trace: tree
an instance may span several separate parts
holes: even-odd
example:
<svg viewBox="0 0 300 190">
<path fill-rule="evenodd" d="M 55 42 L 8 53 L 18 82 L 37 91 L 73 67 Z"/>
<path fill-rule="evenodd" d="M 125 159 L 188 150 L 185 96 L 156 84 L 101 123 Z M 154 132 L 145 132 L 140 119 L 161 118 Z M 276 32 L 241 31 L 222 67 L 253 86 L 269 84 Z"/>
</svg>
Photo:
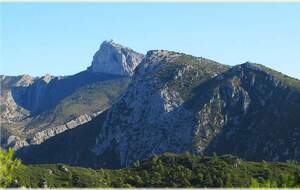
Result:
<svg viewBox="0 0 300 190">
<path fill-rule="evenodd" d="M 257 179 L 251 178 L 250 187 L 253 188 L 259 188 L 260 186 L 260 185 Z"/>
<path fill-rule="evenodd" d="M 21 161 L 17 159 L 13 159 L 14 150 L 11 148 L 10 148 L 7 150 L 0 148 L 0 186 L 2 187 L 6 187 L 11 184 L 11 183 L 13 180 L 13 174 L 18 167 L 20 166 L 21 162 Z"/>
<path fill-rule="evenodd" d="M 288 188 L 295 187 L 297 183 L 294 176 L 292 176 L 288 174 L 282 173 L 281 175 L 280 173 L 279 180 L 279 186 L 284 188 Z"/>
</svg>

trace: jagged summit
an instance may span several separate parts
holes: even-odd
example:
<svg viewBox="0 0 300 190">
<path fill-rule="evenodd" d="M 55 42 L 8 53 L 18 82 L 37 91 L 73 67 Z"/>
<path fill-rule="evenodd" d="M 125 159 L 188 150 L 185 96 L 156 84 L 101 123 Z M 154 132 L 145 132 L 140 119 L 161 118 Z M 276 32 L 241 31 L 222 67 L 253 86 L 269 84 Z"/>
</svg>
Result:
<svg viewBox="0 0 300 190">
<path fill-rule="evenodd" d="M 129 50 L 133 51 L 131 48 L 123 46 L 122 45 L 117 43 L 112 40 L 105 40 L 105 42 L 104 40 L 100 46 L 101 49 L 101 46 L 106 46 L 104 45 L 112 46 L 118 48 L 125 48 Z"/>
<path fill-rule="evenodd" d="M 110 40 L 111 41 L 105 41 L 100 45 L 100 49 L 96 52 L 93 58 L 92 65 L 87 69 L 90 71 L 100 73 L 104 73 L 120 75 L 125 76 L 130 76 L 133 74 L 134 70 L 141 61 L 143 59 L 144 55 L 134 51 L 131 49 L 127 47 L 125 47 Z"/>
<path fill-rule="evenodd" d="M 252 69 L 253 70 L 259 71 L 263 71 L 268 67 L 264 67 L 263 65 L 257 63 L 246 61 L 248 62 L 246 62 L 242 64 L 238 65 L 239 66 L 242 68 Z"/>
<path fill-rule="evenodd" d="M 155 63 L 159 62 L 163 60 L 165 61 L 169 61 L 173 60 L 173 59 L 178 57 L 184 55 L 184 54 L 176 52 L 165 50 L 151 50 L 149 51 L 148 51 L 145 57 L 146 59 L 150 60 Z"/>
<path fill-rule="evenodd" d="M 47 83 L 48 83 L 55 77 L 53 76 L 48 73 L 45 74 L 45 75 L 40 78 Z"/>
<path fill-rule="evenodd" d="M 16 86 L 28 86 L 32 84 L 36 78 L 29 75 L 25 75 L 27 74 L 19 76 L 19 80 L 17 81 Z"/>
</svg>

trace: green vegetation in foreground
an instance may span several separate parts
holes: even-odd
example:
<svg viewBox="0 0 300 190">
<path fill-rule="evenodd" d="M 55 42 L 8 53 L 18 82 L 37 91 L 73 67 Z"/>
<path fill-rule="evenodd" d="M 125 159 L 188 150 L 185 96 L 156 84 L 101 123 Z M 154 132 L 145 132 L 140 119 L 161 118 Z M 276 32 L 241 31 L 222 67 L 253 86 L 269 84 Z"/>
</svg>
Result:
<svg viewBox="0 0 300 190">
<path fill-rule="evenodd" d="M 256 162 L 248 162 L 229 155 L 223 156 L 215 156 L 210 157 L 187 154 L 176 155 L 171 153 L 167 153 L 160 156 L 155 156 L 148 160 L 144 161 L 138 161 L 131 167 L 118 170 L 101 169 L 95 170 L 86 168 L 66 166 L 61 164 L 51 165 L 23 165 L 18 168 L 14 176 L 19 182 L 20 186 L 33 187 L 39 187 L 43 182 L 47 182 L 48 187 L 300 187 L 300 164 L 294 162 L 278 163 Z"/>
<path fill-rule="evenodd" d="M 12 183 L 14 176 L 13 178 L 13 174 L 16 170 L 21 164 L 21 161 L 16 159 L 15 161 L 13 158 L 14 150 L 13 149 L 3 150 L 1 147 L 0 150 L 0 187 L 5 187 Z"/>
</svg>

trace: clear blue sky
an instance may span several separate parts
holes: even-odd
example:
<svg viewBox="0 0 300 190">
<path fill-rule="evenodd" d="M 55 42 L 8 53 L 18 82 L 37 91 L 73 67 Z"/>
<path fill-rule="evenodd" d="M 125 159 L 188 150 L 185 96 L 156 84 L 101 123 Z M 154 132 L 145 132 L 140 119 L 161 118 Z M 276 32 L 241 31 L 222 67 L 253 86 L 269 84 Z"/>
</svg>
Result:
<svg viewBox="0 0 300 190">
<path fill-rule="evenodd" d="M 47 73 L 58 75 L 73 74 L 83 70 L 90 65 L 92 58 L 102 41 L 112 38 L 117 42 L 130 47 L 137 51 L 144 53 L 152 49 L 164 49 L 182 52 L 212 59 L 225 64 L 234 65 L 249 61 L 260 63 L 300 79 L 300 4 L 281 4 L 277 3 L 271 4 L 200 4 L 125 4 L 75 3 L 71 4 L 65 3 L 33 3 L 27 4 L 14 3 L 10 4 L 1 4 L 1 74 L 11 75 L 30 74 L 35 76 Z"/>
</svg>

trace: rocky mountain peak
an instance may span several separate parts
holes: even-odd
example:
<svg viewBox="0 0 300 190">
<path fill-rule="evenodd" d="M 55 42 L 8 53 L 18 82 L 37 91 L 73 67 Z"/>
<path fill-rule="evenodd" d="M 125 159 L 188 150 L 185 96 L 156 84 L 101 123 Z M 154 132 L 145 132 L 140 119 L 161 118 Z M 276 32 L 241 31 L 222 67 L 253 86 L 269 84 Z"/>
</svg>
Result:
<svg viewBox="0 0 300 190">
<path fill-rule="evenodd" d="M 148 74 L 156 72 L 157 70 L 161 70 L 163 66 L 164 67 L 167 65 L 164 63 L 171 63 L 179 57 L 185 55 L 183 54 L 171 51 L 163 50 L 149 50 L 143 60 L 136 70 L 137 76 L 138 76 L 142 75 L 146 73 Z"/>
<path fill-rule="evenodd" d="M 41 79 L 47 83 L 48 83 L 55 77 L 51 75 L 47 73 L 47 74 L 44 75 Z"/>
<path fill-rule="evenodd" d="M 127 47 L 125 47 L 112 41 L 104 41 L 100 46 L 100 48 L 95 54 L 93 58 L 92 65 L 87 69 L 90 71 L 100 73 L 104 73 L 120 75 L 125 76 L 130 76 L 133 74 L 134 70 L 141 61 L 143 59 L 144 55 L 134 51 L 131 49 Z"/>
<path fill-rule="evenodd" d="M 150 65 L 155 65 L 162 62 L 170 62 L 183 54 L 171 51 L 163 50 L 150 50 L 152 51 L 148 51 L 146 55 L 145 60 L 144 62 L 148 62 L 152 64 Z M 145 64 L 144 66 L 146 66 Z"/>
<path fill-rule="evenodd" d="M 249 69 L 259 71 L 264 71 L 263 67 L 260 65 L 256 63 L 250 62 L 248 62 L 250 61 L 246 62 L 240 65 L 240 67 L 244 68 L 245 69 Z"/>
<path fill-rule="evenodd" d="M 16 86 L 28 86 L 32 84 L 34 81 L 35 79 L 36 78 L 29 75 L 24 74 L 26 75 L 21 75 L 20 78 L 16 84 Z"/>
<path fill-rule="evenodd" d="M 120 48 L 118 49 L 123 48 L 127 48 L 129 50 L 133 51 L 133 50 L 127 47 L 123 47 L 122 45 L 117 43 L 112 40 L 105 40 L 105 42 L 104 40 L 100 46 L 100 49 L 105 47 L 106 46 L 111 46 L 116 48 Z"/>
<path fill-rule="evenodd" d="M 149 51 L 148 51 L 146 56 L 151 59 L 151 58 L 154 59 L 159 59 L 157 58 L 164 59 L 170 59 L 170 58 L 182 55 L 184 54 L 176 52 L 165 50 L 151 50 Z"/>
<path fill-rule="evenodd" d="M 246 62 L 244 63 L 239 65 L 233 66 L 231 70 L 232 72 L 238 74 L 236 73 L 251 74 L 249 75 L 254 74 L 261 73 L 265 75 L 265 76 L 270 78 L 274 78 L 273 74 L 269 72 L 273 71 L 271 69 L 260 64 L 255 63 L 251 62 Z"/>
</svg>

